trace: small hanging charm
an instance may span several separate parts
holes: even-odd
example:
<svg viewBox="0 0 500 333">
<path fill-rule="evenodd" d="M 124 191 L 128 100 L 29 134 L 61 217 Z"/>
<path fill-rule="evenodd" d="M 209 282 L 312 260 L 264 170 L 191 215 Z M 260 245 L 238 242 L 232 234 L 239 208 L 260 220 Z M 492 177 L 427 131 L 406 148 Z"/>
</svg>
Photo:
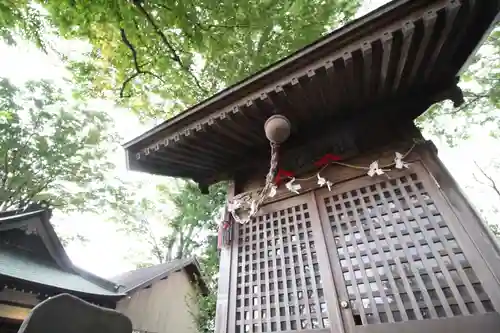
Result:
<svg viewBox="0 0 500 333">
<path fill-rule="evenodd" d="M 331 187 L 333 184 L 333 183 L 320 176 L 319 172 L 317 175 L 318 180 L 317 184 L 321 187 L 322 187 L 326 185 L 329 191 L 331 191 Z"/>
<path fill-rule="evenodd" d="M 292 178 L 289 182 L 285 183 L 287 184 L 285 185 L 288 190 L 294 193 L 299 194 L 299 190 L 301 189 L 301 185 L 299 184 L 294 184 L 295 180 L 295 178 Z"/>
<path fill-rule="evenodd" d="M 231 215 L 236 223 L 243 224 L 249 222 L 251 218 L 248 212 L 252 209 L 251 205 L 256 206 L 255 200 L 252 196 L 252 193 L 246 193 L 242 195 L 239 195 L 228 202 L 228 211 Z M 256 211 L 258 207 L 254 207 L 253 209 Z"/>
<path fill-rule="evenodd" d="M 379 166 L 378 161 L 375 161 L 370 164 L 369 171 L 366 173 L 371 177 L 373 177 L 375 175 L 380 175 L 384 174 L 384 172 Z"/>
<path fill-rule="evenodd" d="M 397 152 L 395 154 L 394 164 L 395 162 L 395 167 L 398 169 L 409 168 L 409 164 L 403 161 L 403 156 L 401 153 Z"/>
<path fill-rule="evenodd" d="M 230 212 L 234 212 L 241 207 L 241 202 L 238 200 L 232 200 L 234 201 L 228 202 L 227 207 L 228 211 Z"/>
<path fill-rule="evenodd" d="M 269 191 L 268 197 L 269 196 L 271 198 L 273 198 L 277 193 L 277 187 L 276 185 L 272 185 Z"/>
<path fill-rule="evenodd" d="M 252 200 L 250 207 L 250 211 L 249 215 L 252 216 L 257 213 L 257 204 L 255 200 Z"/>
</svg>

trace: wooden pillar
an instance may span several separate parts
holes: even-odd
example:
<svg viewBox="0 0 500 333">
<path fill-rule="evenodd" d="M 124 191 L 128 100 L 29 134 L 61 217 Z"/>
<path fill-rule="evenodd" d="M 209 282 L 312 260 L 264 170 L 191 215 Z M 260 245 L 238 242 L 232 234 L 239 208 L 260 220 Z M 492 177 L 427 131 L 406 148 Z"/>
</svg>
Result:
<svg viewBox="0 0 500 333">
<path fill-rule="evenodd" d="M 478 262 L 483 264 L 480 269 L 476 269 L 476 273 L 486 288 L 490 289 L 494 292 L 498 292 L 498 286 L 500 283 L 500 247 L 499 243 L 489 228 L 479 215 L 446 167 L 439 158 L 437 153 L 437 149 L 433 143 L 429 141 L 426 145 L 423 145 L 418 148 L 418 152 L 421 156 L 424 164 L 428 171 L 432 176 L 460 225 L 463 229 L 468 237 L 465 241 L 476 248 L 479 253 Z M 496 308 L 500 310 L 500 302 L 499 297 L 492 297 L 494 303 Z"/>
<path fill-rule="evenodd" d="M 234 239 L 235 229 L 233 226 L 233 240 L 229 246 L 223 245 L 220 250 L 219 267 L 218 289 L 217 294 L 216 318 L 215 327 L 215 332 L 220 333 L 227 333 L 228 332 L 229 300 L 229 296 L 231 292 L 230 283 L 231 285 L 231 271 L 232 267 L 231 262 L 232 246 L 235 244 Z M 230 182 L 228 186 L 227 195 L 227 199 L 230 200 L 235 196 L 235 186 L 234 182 Z"/>
</svg>

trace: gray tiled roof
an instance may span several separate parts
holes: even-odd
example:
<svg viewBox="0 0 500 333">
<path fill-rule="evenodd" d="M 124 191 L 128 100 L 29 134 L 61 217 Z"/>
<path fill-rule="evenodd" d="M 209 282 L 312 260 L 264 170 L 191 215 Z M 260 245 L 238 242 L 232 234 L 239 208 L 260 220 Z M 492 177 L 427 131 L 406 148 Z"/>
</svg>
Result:
<svg viewBox="0 0 500 333">
<path fill-rule="evenodd" d="M 162 274 L 168 274 L 177 270 L 181 269 L 190 264 L 193 263 L 193 258 L 187 259 L 180 259 L 157 265 L 149 267 L 139 269 L 123 273 L 109 279 L 125 287 L 125 291 L 130 290 L 147 282 Z"/>
<path fill-rule="evenodd" d="M 28 281 L 71 291 L 97 295 L 110 296 L 119 296 L 121 293 L 111 291 L 103 288 L 94 283 L 85 279 L 75 273 L 66 272 L 52 263 L 48 262 L 44 262 L 34 258 L 27 253 L 23 253 L 18 250 L 0 248 L 0 274 L 22 280 Z"/>
<path fill-rule="evenodd" d="M 61 243 L 50 222 L 51 209 L 44 209 L 38 205 L 34 205 L 22 211 L 0 213 L 0 275 L 9 277 L 14 279 L 57 288 L 65 292 L 73 292 L 99 296 L 111 296 L 124 297 L 123 293 L 118 292 L 115 284 L 83 270 L 75 266 L 68 257 Z"/>
<path fill-rule="evenodd" d="M 200 274 L 197 258 L 174 260 L 170 262 L 124 273 L 109 280 L 102 279 L 73 265 L 67 255 L 49 221 L 50 215 L 43 210 L 35 210 L 20 213 L 8 214 L 0 214 L 0 231 L 16 230 L 31 225 L 36 231 L 34 235 L 42 241 L 42 245 L 35 243 L 33 238 L 22 244 L 14 244 L 7 242 L 0 242 L 0 275 L 10 276 L 17 279 L 59 288 L 69 292 L 76 292 L 104 296 L 113 296 L 124 297 L 126 292 L 131 292 L 180 269 L 185 269 L 191 274 Z M 202 285 L 202 290 L 208 290 L 204 282 L 201 278 L 198 282 Z M 49 252 L 44 256 L 39 255 L 45 250 Z M 4 238 L 8 238 L 7 234 L 3 233 Z M 118 289 L 117 284 L 123 287 Z"/>
</svg>

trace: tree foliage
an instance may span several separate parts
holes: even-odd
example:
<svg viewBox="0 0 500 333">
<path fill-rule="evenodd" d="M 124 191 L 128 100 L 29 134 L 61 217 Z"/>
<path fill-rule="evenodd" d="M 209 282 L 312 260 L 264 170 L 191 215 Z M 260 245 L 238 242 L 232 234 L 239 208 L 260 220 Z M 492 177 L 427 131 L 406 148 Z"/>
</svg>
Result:
<svg viewBox="0 0 500 333">
<path fill-rule="evenodd" d="M 217 277 L 219 267 L 218 262 L 217 235 L 218 231 L 217 216 L 226 198 L 226 187 L 223 183 L 211 186 L 208 195 L 202 195 L 196 184 L 192 182 L 182 182 L 174 185 L 164 184 L 157 186 L 154 191 L 145 191 L 146 197 L 139 196 L 129 208 L 121 211 L 121 214 L 116 216 L 117 221 L 123 225 L 123 230 L 141 238 L 149 245 L 151 259 L 146 262 L 141 263 L 138 268 L 196 255 L 202 267 L 204 279 L 211 291 L 207 296 L 198 292 L 193 296 L 199 308 L 190 310 L 198 327 L 200 333 L 213 332 L 215 312 Z"/>
<path fill-rule="evenodd" d="M 21 38 L 32 41 L 41 49 L 45 51 L 46 47 L 44 40 L 43 33 L 45 32 L 44 25 L 44 18 L 40 15 L 40 11 L 32 5 L 32 2 L 25 0 L 2 0 L 0 3 L 0 37 L 9 44 L 14 44 L 16 43 L 14 35 L 19 34 Z"/>
<path fill-rule="evenodd" d="M 102 112 L 86 109 L 84 104 L 73 104 L 62 97 L 61 92 L 45 81 L 29 82 L 23 87 L 16 87 L 8 79 L 0 79 L 0 211 L 20 208 L 34 201 L 46 201 L 60 209 L 102 210 L 102 206 L 107 204 L 116 205 L 120 204 L 124 198 L 119 197 L 121 186 L 114 186 L 105 174 L 115 167 L 107 158 L 109 151 L 108 143 L 116 140 L 112 131 L 110 118 Z"/>
<path fill-rule="evenodd" d="M 490 225 L 489 225 L 492 232 L 495 237 L 500 241 L 500 228 L 498 224 L 492 224 Z"/>
<path fill-rule="evenodd" d="M 50 31 L 64 38 L 88 40 L 92 46 L 87 58 L 71 61 L 70 67 L 82 94 L 95 97 L 109 96 L 110 91 L 140 115 L 153 116 L 172 114 L 247 76 L 284 57 L 338 26 L 353 16 L 358 6 L 358 0 L 313 0 L 215 1 L 111 0 L 103 1 L 59 0 L 45 1 L 37 0 L 38 7 L 33 7 L 33 2 L 19 1 L 0 8 L 4 30 L 10 27 L 44 47 L 48 43 L 39 32 L 44 23 Z"/>
<path fill-rule="evenodd" d="M 64 58 L 73 76 L 75 95 L 84 98 L 113 98 L 130 108 L 141 117 L 165 118 L 284 57 L 342 24 L 353 16 L 358 6 L 358 0 L 327 0 L 201 1 L 119 0 L 97 1 L 69 0 L 33 1 L 12 1 L 0 7 L 0 33 L 9 43 L 14 43 L 17 35 L 35 42 L 42 50 L 54 49 L 47 36 L 90 41 L 90 50 L 77 58 L 70 56 Z M 190 255 L 196 253 L 200 255 L 206 275 L 213 284 L 218 268 L 216 241 L 217 226 L 213 216 L 224 199 L 225 185 L 213 186 L 210 196 L 202 196 L 194 184 L 188 182 L 175 190 L 161 186 L 156 190 L 155 203 L 150 198 L 135 198 L 129 207 L 121 207 L 116 219 L 123 223 L 125 230 L 142 236 L 151 246 L 153 259 L 158 262 Z M 201 331 L 210 331 L 210 323 L 215 311 L 215 299 L 212 293 L 209 298 L 201 298 L 202 315 L 198 319 Z M 152 229 L 155 223 L 166 225 L 168 232 L 161 236 Z M 173 203 L 173 212 L 168 211 L 161 198 Z"/>
<path fill-rule="evenodd" d="M 204 256 L 203 250 L 207 249 L 212 242 L 216 244 L 214 238 L 217 234 L 218 226 L 215 220 L 215 216 L 225 200 L 225 187 L 223 183 L 212 186 L 208 195 L 202 195 L 196 184 L 192 182 L 184 182 L 173 186 L 164 184 L 158 185 L 153 193 L 149 191 L 145 197 L 138 196 L 133 204 L 121 211 L 121 214 L 114 218 L 123 225 L 123 230 L 134 235 L 140 235 L 150 246 L 152 259 L 156 263 L 161 263 L 190 256 L 194 254 Z"/>
<path fill-rule="evenodd" d="M 460 85 L 464 92 L 465 102 L 460 108 L 453 108 L 452 103 L 446 102 L 433 105 L 429 110 L 416 121 L 420 127 L 433 136 L 445 139 L 450 146 L 455 145 L 458 141 L 470 138 L 471 130 L 480 127 L 482 131 L 488 131 L 491 136 L 500 137 L 500 28 L 496 28 L 490 34 L 476 55 L 471 58 L 470 65 L 462 75 Z"/>
<path fill-rule="evenodd" d="M 90 48 L 80 57 L 69 56 L 64 58 L 73 76 L 76 96 L 86 98 L 112 98 L 127 106 L 142 118 L 166 118 L 282 58 L 350 19 L 358 7 L 358 0 L 310 0 L 213 1 L 111 0 L 85 1 L 81 0 L 19 1 L 0 2 L 0 36 L 12 44 L 17 36 L 33 41 L 43 50 L 51 49 L 49 36 L 90 41 Z M 17 187 L 3 186 L 0 200 L 4 202 L 13 198 L 21 203 L 28 198 L 48 198 L 66 205 L 81 207 L 90 192 L 93 203 L 110 199 L 109 193 L 122 194 L 103 179 L 103 172 L 113 166 L 103 162 L 99 143 L 110 140 L 105 129 L 107 122 L 102 114 L 79 111 L 75 114 L 61 110 L 43 118 L 54 126 L 61 117 L 61 124 L 67 124 L 68 146 L 62 149 L 60 142 L 55 154 L 36 145 L 40 133 L 33 131 L 34 125 L 19 125 L 12 130 L 11 138 L 29 138 L 28 152 L 19 169 L 29 179 L 22 196 L 15 196 Z M 145 265 L 198 254 L 210 285 L 215 285 L 218 268 L 215 213 L 224 200 L 225 185 L 214 186 L 208 196 L 202 196 L 194 184 L 187 182 L 176 188 L 162 185 L 143 197 L 131 195 L 114 201 L 114 207 L 119 208 L 115 218 L 127 232 L 140 236 L 150 245 L 152 260 Z M 417 120 L 431 134 L 446 138 L 449 144 L 468 137 L 471 123 L 490 128 L 492 135 L 498 135 L 500 92 L 498 82 L 500 78 L 500 32 L 495 29 L 462 78 L 466 102 L 460 109 L 453 109 L 448 103 L 436 104 Z M 197 320 L 200 332 L 212 332 L 216 298 L 213 293 L 206 297 L 199 297 L 200 310 Z M 12 119 L 24 107 L 5 107 L 0 109 L 0 127 Z M 81 146 L 80 135 L 87 133 L 85 128 L 103 125 L 90 144 Z M 0 147 L 1 156 L 16 160 L 16 147 L 10 145 Z M 26 112 L 28 123 L 36 124 L 39 107 L 34 113 Z M 53 178 L 44 189 L 32 197 L 29 192 Z M 50 162 L 45 169 L 36 164 L 50 157 Z M 38 169 L 47 170 L 40 179 L 37 175 Z M 164 226 L 159 233 L 154 225 Z M 63 187 L 73 183 L 71 191 Z M 68 124 L 67 117 L 77 117 Z M 118 202 L 132 203 L 118 207 Z M 42 139 L 52 144 L 52 139 Z M 58 104 L 50 101 L 46 105 Z"/>
</svg>

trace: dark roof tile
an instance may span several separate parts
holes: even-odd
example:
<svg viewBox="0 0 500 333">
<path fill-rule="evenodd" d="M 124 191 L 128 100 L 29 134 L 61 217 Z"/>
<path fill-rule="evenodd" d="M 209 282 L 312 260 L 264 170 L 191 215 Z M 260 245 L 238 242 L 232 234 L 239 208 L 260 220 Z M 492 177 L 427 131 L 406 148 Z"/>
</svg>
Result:
<svg viewBox="0 0 500 333">
<path fill-rule="evenodd" d="M 187 266 L 194 265 L 199 272 L 199 267 L 196 258 L 187 258 L 183 259 L 178 259 L 165 263 L 149 267 L 142 268 L 120 274 L 110 279 L 124 288 L 124 292 L 128 292 L 146 285 L 151 281 L 155 280 L 155 278 L 161 278 L 175 271 L 186 268 Z"/>
</svg>

